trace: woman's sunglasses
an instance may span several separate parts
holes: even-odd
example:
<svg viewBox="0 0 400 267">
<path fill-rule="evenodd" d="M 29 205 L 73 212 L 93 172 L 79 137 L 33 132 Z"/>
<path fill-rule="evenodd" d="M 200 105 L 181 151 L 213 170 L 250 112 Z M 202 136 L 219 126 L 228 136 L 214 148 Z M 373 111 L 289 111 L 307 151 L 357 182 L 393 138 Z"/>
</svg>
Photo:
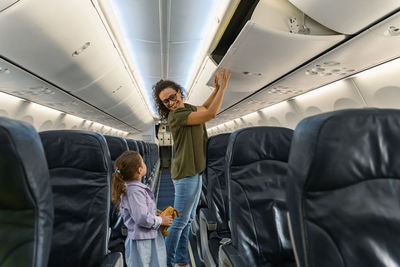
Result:
<svg viewBox="0 0 400 267">
<path fill-rule="evenodd" d="M 163 104 L 167 105 L 167 103 L 168 105 L 170 101 L 176 101 L 177 97 L 177 93 L 171 95 L 166 99 L 162 100 Z"/>
</svg>

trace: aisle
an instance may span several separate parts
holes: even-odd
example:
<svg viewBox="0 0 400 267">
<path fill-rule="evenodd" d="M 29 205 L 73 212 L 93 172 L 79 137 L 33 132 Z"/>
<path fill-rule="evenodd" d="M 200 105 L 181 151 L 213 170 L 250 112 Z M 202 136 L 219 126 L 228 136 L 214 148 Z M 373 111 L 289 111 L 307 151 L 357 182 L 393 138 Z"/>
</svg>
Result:
<svg viewBox="0 0 400 267">
<path fill-rule="evenodd" d="M 161 210 L 168 206 L 173 206 L 174 198 L 174 186 L 170 176 L 170 171 L 166 169 L 163 169 L 159 172 L 161 172 L 159 183 L 156 188 L 156 193 L 155 191 L 156 196 L 157 208 Z"/>
<path fill-rule="evenodd" d="M 161 171 L 159 182 L 155 189 L 155 193 L 157 205 L 157 209 L 161 210 L 167 206 L 173 206 L 174 198 L 174 186 L 170 176 L 170 171 L 166 169 L 162 169 Z M 204 265 L 199 259 L 197 253 L 196 241 L 195 240 L 196 237 L 191 234 L 190 235 L 189 252 L 192 263 L 191 264 L 192 267 L 204 267 Z"/>
</svg>

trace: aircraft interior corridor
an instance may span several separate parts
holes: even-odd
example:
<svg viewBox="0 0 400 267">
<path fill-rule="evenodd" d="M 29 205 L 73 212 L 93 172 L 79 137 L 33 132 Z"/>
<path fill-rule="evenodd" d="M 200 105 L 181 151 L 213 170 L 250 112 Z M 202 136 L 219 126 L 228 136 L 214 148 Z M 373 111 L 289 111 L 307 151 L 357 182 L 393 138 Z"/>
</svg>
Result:
<svg viewBox="0 0 400 267">
<path fill-rule="evenodd" d="M 0 267 L 50 266 L 167 267 L 400 267 L 400 63 L 400 0 L 10 0 L 0 0 Z"/>
</svg>

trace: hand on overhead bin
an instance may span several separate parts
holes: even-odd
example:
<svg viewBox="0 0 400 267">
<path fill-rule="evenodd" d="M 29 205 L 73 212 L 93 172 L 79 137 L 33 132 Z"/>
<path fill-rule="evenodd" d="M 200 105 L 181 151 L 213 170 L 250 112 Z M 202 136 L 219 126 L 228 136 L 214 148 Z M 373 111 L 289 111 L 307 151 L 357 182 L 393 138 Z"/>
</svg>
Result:
<svg viewBox="0 0 400 267">
<path fill-rule="evenodd" d="M 215 85 L 217 90 L 222 89 L 222 90 L 226 90 L 231 73 L 229 73 L 227 69 L 223 68 L 221 68 L 221 70 L 214 75 L 214 79 Z"/>
</svg>

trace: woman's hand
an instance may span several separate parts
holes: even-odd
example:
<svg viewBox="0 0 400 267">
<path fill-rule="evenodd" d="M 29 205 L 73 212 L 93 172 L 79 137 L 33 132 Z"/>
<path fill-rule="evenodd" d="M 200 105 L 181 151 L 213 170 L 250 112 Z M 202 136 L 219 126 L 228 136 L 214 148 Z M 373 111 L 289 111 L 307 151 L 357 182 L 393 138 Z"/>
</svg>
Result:
<svg viewBox="0 0 400 267">
<path fill-rule="evenodd" d="M 215 85 L 217 90 L 222 89 L 222 90 L 226 90 L 231 73 L 228 73 L 228 70 L 224 68 L 220 68 L 222 69 L 217 73 L 214 75 L 214 79 Z"/>
<path fill-rule="evenodd" d="M 219 84 L 219 73 L 215 73 L 214 76 L 214 81 L 216 90 L 218 91 L 220 87 Z"/>
<path fill-rule="evenodd" d="M 164 226 L 169 226 L 167 227 L 171 226 L 173 220 L 171 215 L 166 215 L 165 212 L 163 212 L 159 215 L 162 219 L 161 225 Z"/>
</svg>

